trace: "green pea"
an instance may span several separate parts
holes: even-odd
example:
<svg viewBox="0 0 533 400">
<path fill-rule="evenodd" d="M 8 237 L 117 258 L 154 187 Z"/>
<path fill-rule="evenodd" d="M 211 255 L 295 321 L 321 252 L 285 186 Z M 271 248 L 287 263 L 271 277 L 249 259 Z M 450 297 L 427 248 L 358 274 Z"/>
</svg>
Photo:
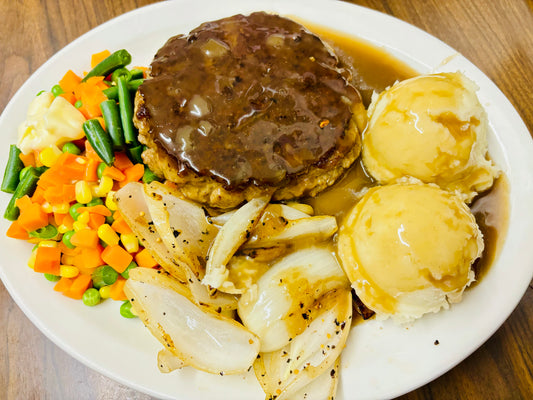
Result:
<svg viewBox="0 0 533 400">
<path fill-rule="evenodd" d="M 104 265 L 99 267 L 92 273 L 92 277 L 93 285 L 96 289 L 100 289 L 101 287 L 110 285 L 114 283 L 118 279 L 118 274 L 113 268 L 108 265 Z"/>
<path fill-rule="evenodd" d="M 56 282 L 60 280 L 62 278 L 59 276 L 47 273 L 44 273 L 44 277 L 49 281 L 52 282 Z"/>
<path fill-rule="evenodd" d="M 68 248 L 72 249 L 76 248 L 75 247 L 71 242 L 72 235 L 76 232 L 73 230 L 69 230 L 63 234 L 62 240 L 63 242 Z"/>
<path fill-rule="evenodd" d="M 81 207 L 83 207 L 86 205 L 79 203 L 75 203 L 70 207 L 69 212 L 71 216 L 74 220 L 77 220 L 80 214 L 76 211 Z"/>
<path fill-rule="evenodd" d="M 75 155 L 79 155 L 81 152 L 81 151 L 75 144 L 71 142 L 68 142 L 64 144 L 62 148 L 63 153 L 70 153 Z"/>
<path fill-rule="evenodd" d="M 77 109 L 81 108 L 83 104 L 81 100 L 77 100 L 79 101 L 76 101 L 74 105 Z"/>
<path fill-rule="evenodd" d="M 97 170 L 97 174 L 98 178 L 102 178 L 104 169 L 107 167 L 107 164 L 103 162 L 102 162 L 98 165 Z"/>
<path fill-rule="evenodd" d="M 42 239 L 51 239 L 57 236 L 58 232 L 57 228 L 50 224 L 42 228 L 29 232 L 29 236 L 32 237 Z"/>
<path fill-rule="evenodd" d="M 136 318 L 136 315 L 132 313 L 131 308 L 132 306 L 130 301 L 128 300 L 127 300 L 121 305 L 120 309 L 120 313 L 123 317 L 128 318 Z"/>
<path fill-rule="evenodd" d="M 83 293 L 82 298 L 83 303 L 88 306 L 94 306 L 100 303 L 101 299 L 101 296 L 98 290 L 94 288 L 89 288 Z"/>
<path fill-rule="evenodd" d="M 133 260 L 128 266 L 121 274 L 122 277 L 126 279 L 129 279 L 129 271 L 134 268 L 137 268 L 138 266 Z"/>
<path fill-rule="evenodd" d="M 102 199 L 103 198 L 95 197 L 88 203 L 87 204 L 88 207 L 90 207 L 98 205 L 103 205 L 104 203 Z"/>
<path fill-rule="evenodd" d="M 59 84 L 56 85 L 54 85 L 51 90 L 51 93 L 56 97 L 63 93 L 65 93 Z"/>
</svg>

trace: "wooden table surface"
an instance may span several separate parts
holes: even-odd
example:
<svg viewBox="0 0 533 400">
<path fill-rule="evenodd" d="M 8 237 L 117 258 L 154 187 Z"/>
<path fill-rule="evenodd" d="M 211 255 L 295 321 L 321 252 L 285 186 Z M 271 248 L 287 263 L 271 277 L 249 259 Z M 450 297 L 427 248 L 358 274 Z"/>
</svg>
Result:
<svg viewBox="0 0 533 400">
<path fill-rule="evenodd" d="M 372 8 L 399 18 L 419 27 L 449 44 L 469 59 L 496 83 L 516 108 L 528 127 L 533 132 L 533 0 L 356 0 L 352 3 Z M 150 397 L 121 385 L 89 369 L 58 348 L 34 327 L 12 300 L 2 284 L 0 285 L 0 399 L 150 399 Z M 23 83 L 39 66 L 60 49 L 82 34 L 111 18 L 133 9 L 154 2 L 149 0 L 102 0 L 98 1 L 76 0 L 35 0 L 13 1 L 1 0 L 0 13 L 3 17 L 0 26 L 0 113 Z M 499 330 L 475 353 L 443 376 L 421 388 L 405 395 L 401 399 L 522 399 L 533 398 L 533 334 L 533 286 L 531 285 L 517 308 Z"/>
</svg>

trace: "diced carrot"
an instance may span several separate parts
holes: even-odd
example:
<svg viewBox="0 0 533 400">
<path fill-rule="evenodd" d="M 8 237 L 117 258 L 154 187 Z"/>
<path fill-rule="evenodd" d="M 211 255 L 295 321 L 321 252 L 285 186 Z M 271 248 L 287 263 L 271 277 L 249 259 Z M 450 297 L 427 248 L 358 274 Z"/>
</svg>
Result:
<svg viewBox="0 0 533 400">
<path fill-rule="evenodd" d="M 41 187 L 37 187 L 35 191 L 32 196 L 32 202 L 42 204 L 45 202 L 44 192 L 45 193 L 44 189 Z"/>
<path fill-rule="evenodd" d="M 138 265 L 138 266 L 142 267 L 151 268 L 158 266 L 158 264 L 145 247 L 144 249 L 139 252 L 135 255 L 135 260 Z"/>
<path fill-rule="evenodd" d="M 62 88 L 64 92 L 69 93 L 70 93 L 74 92 L 76 88 L 81 81 L 81 77 L 80 77 L 71 70 L 68 70 L 63 77 L 59 82 L 60 87 Z"/>
<path fill-rule="evenodd" d="M 125 174 L 117 168 L 112 166 L 108 166 L 103 170 L 102 174 L 103 176 L 107 176 L 112 178 L 112 179 L 117 181 L 121 181 L 125 179 Z"/>
<path fill-rule="evenodd" d="M 125 250 L 125 249 L 118 245 L 108 245 L 104 250 L 101 256 L 104 261 L 118 272 L 120 273 L 124 272 L 129 265 L 133 259 L 133 256 Z"/>
<path fill-rule="evenodd" d="M 83 273 L 88 273 L 93 270 L 97 267 L 105 264 L 101 257 L 103 249 L 99 243 L 97 246 L 89 248 L 90 247 L 81 248 L 80 253 L 74 256 L 74 265 Z"/>
<path fill-rule="evenodd" d="M 79 207 L 78 212 L 81 213 L 88 211 L 89 213 L 93 213 L 102 215 L 106 217 L 112 215 L 112 212 L 105 206 L 101 204 L 100 205 L 85 207 Z"/>
<path fill-rule="evenodd" d="M 100 162 L 98 161 L 93 159 L 89 159 L 88 163 L 87 163 L 85 175 L 84 180 L 90 182 L 94 182 L 98 181 L 97 169 Z"/>
<path fill-rule="evenodd" d="M 35 263 L 33 268 L 35 272 L 40 272 L 47 273 L 55 275 L 59 275 L 60 271 L 60 266 L 61 252 L 58 247 L 49 247 L 43 246 L 37 248 L 36 253 Z"/>
<path fill-rule="evenodd" d="M 30 232 L 48 225 L 49 221 L 47 213 L 43 211 L 42 207 L 37 203 L 32 203 L 31 205 L 22 207 L 20 210 L 20 214 L 17 220 L 20 226 L 28 232 Z"/>
<path fill-rule="evenodd" d="M 64 292 L 69 289 L 74 281 L 74 278 L 71 278 L 61 277 L 61 279 L 56 283 L 54 287 L 54 291 L 63 292 Z"/>
<path fill-rule="evenodd" d="M 74 280 L 68 289 L 62 293 L 66 296 L 78 300 L 82 298 L 83 294 L 92 284 L 92 280 L 91 275 L 79 274 Z"/>
<path fill-rule="evenodd" d="M 98 235 L 96 231 L 92 229 L 82 229 L 75 232 L 71 237 L 70 241 L 73 245 L 77 247 L 90 248 L 98 246 L 99 240 Z"/>
<path fill-rule="evenodd" d="M 125 294 L 123 290 L 126 280 L 121 276 L 119 276 L 115 282 L 111 285 L 110 284 L 110 289 L 109 293 L 110 297 L 114 300 L 121 301 L 127 300 L 127 296 Z"/>
<path fill-rule="evenodd" d="M 7 236 L 11 238 L 24 240 L 28 240 L 29 238 L 28 232 L 21 226 L 20 226 L 19 222 L 15 220 L 11 224 L 6 233 Z"/>
<path fill-rule="evenodd" d="M 100 158 L 91 145 L 88 141 L 85 141 L 85 154 L 87 158 L 97 160 L 95 161 L 102 162 L 101 158 Z"/>
<path fill-rule="evenodd" d="M 70 256 L 75 256 L 81 253 L 81 249 L 79 248 L 72 248 L 74 249 L 69 248 L 66 244 L 61 241 L 61 242 L 58 243 L 58 247 L 60 250 L 62 254 L 62 259 L 64 255 Z M 63 264 L 73 264 L 73 262 L 67 263 L 66 263 L 62 261 Z"/>
<path fill-rule="evenodd" d="M 114 215 L 114 220 L 111 226 L 117 233 L 122 234 L 127 234 L 132 233 L 131 229 L 120 213 L 115 212 Z"/>
<path fill-rule="evenodd" d="M 131 167 L 124 170 L 125 179 L 120 182 L 121 186 L 123 186 L 130 182 L 136 182 L 140 180 L 143 176 L 144 172 L 144 165 L 140 163 L 138 163 Z"/>
<path fill-rule="evenodd" d="M 103 215 L 95 213 L 89 213 L 89 219 L 88 226 L 92 229 L 97 230 L 101 225 L 105 223 L 106 219 L 107 218 Z"/>
<path fill-rule="evenodd" d="M 114 165 L 115 167 L 122 171 L 133 166 L 134 165 L 126 154 L 127 153 L 121 152 L 116 152 L 115 154 L 115 158 Z"/>
<path fill-rule="evenodd" d="M 76 199 L 75 190 L 75 184 L 61 184 L 57 186 L 52 186 L 45 189 L 43 197 L 47 201 L 52 204 L 70 203 Z"/>
<path fill-rule="evenodd" d="M 106 130 L 106 126 L 105 121 L 103 117 L 98 117 L 95 119 L 97 119 L 104 130 Z"/>
<path fill-rule="evenodd" d="M 54 224 L 57 226 L 61 225 L 63 221 L 63 220 L 68 213 L 67 214 L 63 213 L 59 213 L 55 212 L 53 213 L 54 219 Z"/>
<path fill-rule="evenodd" d="M 67 100 L 70 104 L 74 105 L 76 102 L 77 101 L 75 95 L 71 92 L 66 92 L 61 94 L 58 96 L 62 97 Z"/>
<path fill-rule="evenodd" d="M 99 117 L 102 115 L 99 105 L 101 102 L 107 100 L 107 96 L 101 91 L 108 86 L 102 82 L 105 77 L 96 76 L 90 78 L 86 81 L 78 84 L 74 92 L 77 99 L 81 100 L 82 106 L 78 109 L 87 119 Z"/>
<path fill-rule="evenodd" d="M 20 153 L 19 156 L 25 167 L 30 166 L 36 166 L 36 164 L 35 157 L 33 152 L 31 152 L 27 154 Z"/>
<path fill-rule="evenodd" d="M 111 54 L 109 50 L 103 50 L 102 52 L 96 53 L 91 56 L 91 68 L 93 68 L 102 61 L 106 58 Z"/>
<path fill-rule="evenodd" d="M 73 224 L 74 220 L 72 217 L 68 212 L 64 217 L 62 221 L 62 224 L 66 226 L 69 230 L 72 229 Z"/>
<path fill-rule="evenodd" d="M 86 157 L 75 155 L 68 152 L 61 154 L 56 163 L 42 174 L 37 185 L 46 189 L 50 187 L 56 187 L 65 184 L 72 184 L 77 181 L 84 179 L 88 160 Z"/>
<path fill-rule="evenodd" d="M 40 161 L 39 152 L 38 150 L 34 150 L 33 152 L 35 161 L 35 165 L 36 167 L 40 167 L 43 166 L 42 162 Z"/>
<path fill-rule="evenodd" d="M 30 207 L 33 203 L 29 196 L 28 195 L 24 195 L 15 201 L 15 204 L 21 211 Z"/>
</svg>

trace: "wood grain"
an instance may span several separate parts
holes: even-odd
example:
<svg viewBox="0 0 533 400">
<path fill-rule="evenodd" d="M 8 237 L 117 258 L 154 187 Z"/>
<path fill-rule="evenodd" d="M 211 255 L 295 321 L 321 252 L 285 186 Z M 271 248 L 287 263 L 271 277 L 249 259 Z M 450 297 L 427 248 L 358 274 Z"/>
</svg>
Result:
<svg viewBox="0 0 533 400">
<path fill-rule="evenodd" d="M 533 125 L 533 0 L 401 0 L 356 0 L 351 2 L 389 14 L 415 25 L 446 42 L 468 58 L 495 82 L 516 108 L 532 133 Z M 123 386 L 89 369 L 62 351 L 37 330 L 14 303 L 4 287 L 0 284 L 0 355 L 0 399 L 130 399 L 147 400 L 151 397 Z M 102 0 L 98 1 L 74 0 L 5 0 L 0 2 L 0 13 L 3 17 L 0 27 L 0 113 L 27 78 L 52 55 L 77 37 L 103 22 L 130 10 L 154 2 L 149 0 Z M 531 284 L 523 299 L 508 320 L 484 345 L 468 358 L 443 376 L 417 390 L 402 396 L 402 400 L 443 399 L 528 399 L 533 397 L 533 334 L 533 289 Z"/>
</svg>

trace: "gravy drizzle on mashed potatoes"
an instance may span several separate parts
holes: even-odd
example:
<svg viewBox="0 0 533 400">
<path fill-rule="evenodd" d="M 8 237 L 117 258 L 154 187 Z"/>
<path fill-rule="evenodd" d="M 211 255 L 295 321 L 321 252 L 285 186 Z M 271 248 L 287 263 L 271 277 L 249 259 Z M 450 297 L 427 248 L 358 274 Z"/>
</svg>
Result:
<svg viewBox="0 0 533 400">
<path fill-rule="evenodd" d="M 487 175 L 482 184 L 450 185 L 395 168 L 394 179 L 383 179 L 377 171 L 384 166 L 380 157 L 395 140 L 384 138 L 365 161 L 365 171 L 358 162 L 348 169 L 359 153 L 359 134 L 363 129 L 359 96 L 351 97 L 348 108 L 359 116 L 345 118 L 333 131 L 324 130 L 334 119 L 320 126 L 320 114 L 315 139 L 328 132 L 339 138 L 344 155 L 325 152 L 312 162 L 287 167 L 281 180 L 266 178 L 258 186 L 251 175 L 241 176 L 238 161 L 236 174 L 217 175 L 218 165 L 187 164 L 186 151 L 205 127 L 210 133 L 214 123 L 208 120 L 213 107 L 208 97 L 199 93 L 170 108 L 178 115 L 186 112 L 186 133 L 181 125 L 164 125 L 164 129 L 150 118 L 159 112 L 148 85 L 137 94 L 137 121 L 142 139 L 151 147 L 145 154 L 149 166 L 174 183 L 129 184 L 115 194 L 119 208 L 133 230 L 164 270 L 133 269 L 124 289 L 142 320 L 164 347 L 157 360 L 161 371 L 167 372 L 187 365 L 217 374 L 242 373 L 252 367 L 268 399 L 306 398 L 311 391 L 322 399 L 335 396 L 341 352 L 351 328 L 353 310 L 350 291 L 353 287 L 365 305 L 384 318 L 390 316 L 401 321 L 410 321 L 459 301 L 464 290 L 474 279 L 472 265 L 484 250 L 483 236 L 467 203 L 480 191 L 489 189 L 498 171 L 486 158 L 486 120 L 472 84 L 465 84 L 459 95 L 473 99 L 474 113 L 460 101 L 438 121 L 439 128 L 464 129 L 451 117 L 466 118 L 475 128 L 463 130 L 473 135 L 458 153 L 449 152 L 437 165 L 445 176 L 474 148 Z M 172 38 L 183 46 L 196 42 L 203 32 L 218 32 L 214 37 L 207 35 L 197 50 L 212 54 L 213 59 L 225 56 L 240 39 L 235 26 L 252 21 L 256 30 L 258 21 L 274 20 L 293 29 L 296 24 L 283 18 L 256 12 L 249 17 L 238 16 L 204 24 L 189 35 Z M 402 102 L 402 113 L 383 123 L 390 132 L 421 127 L 407 120 L 412 104 L 431 114 L 440 94 L 431 91 L 435 79 L 420 77 L 427 82 L 414 96 L 408 87 Z M 184 95 L 179 82 L 188 77 L 159 73 L 167 67 L 175 73 L 182 65 L 168 49 L 158 52 L 152 73 L 159 91 L 163 80 L 174 99 Z M 334 166 L 326 184 L 294 190 L 293 180 L 287 179 L 288 193 L 279 184 L 287 176 L 309 170 L 312 177 L 323 167 L 320 160 Z M 352 61 L 351 72 L 357 71 L 357 56 L 330 63 L 338 57 L 328 48 L 325 63 L 340 72 L 333 81 L 317 75 L 312 78 L 337 88 L 350 83 L 338 78 L 348 71 L 339 66 Z M 399 101 L 394 86 L 372 102 L 369 115 L 371 123 L 363 134 L 363 154 L 366 139 L 372 139 L 380 99 L 390 96 L 386 107 Z M 421 152 L 438 145 L 431 123 L 418 131 L 425 139 L 417 145 Z M 262 37 L 267 46 L 279 46 L 288 40 L 269 24 L 270 36 Z M 268 114 L 276 95 L 259 112 L 269 124 L 285 111 L 274 105 L 275 114 Z M 236 149 L 234 140 L 218 142 L 217 150 L 244 154 L 247 148 Z M 323 215 L 331 199 L 340 194 L 347 199 L 341 206 L 329 204 L 332 215 Z M 468 79 L 459 74 L 444 74 L 441 78 L 450 84 Z M 224 129 L 218 135 L 246 135 L 246 130 Z M 217 160 L 204 146 L 205 164 Z M 320 106 L 343 103 L 342 94 Z M 409 151 L 396 151 L 395 158 L 400 164 Z M 341 182 L 318 194 L 332 183 L 347 169 Z M 472 170 L 461 171 L 461 178 L 479 175 Z M 283 204 L 275 201 L 310 195 Z M 453 101 L 458 94 L 449 92 L 445 100 Z M 200 118 L 191 129 L 192 113 Z M 256 154 L 246 162 L 255 162 L 262 157 Z M 175 215 L 195 215 L 191 221 Z M 456 137 L 452 134 L 444 140 L 449 144 Z M 321 41 L 310 33 L 306 40 Z M 176 140 L 169 148 L 161 142 Z M 358 73 L 348 79 L 358 82 Z M 260 115 L 253 124 L 262 125 Z M 268 157 L 277 153 L 267 149 Z M 190 100 L 197 108 L 186 106 Z M 162 66 L 170 58 L 170 67 Z M 298 150 L 305 151 L 304 142 Z"/>
</svg>

